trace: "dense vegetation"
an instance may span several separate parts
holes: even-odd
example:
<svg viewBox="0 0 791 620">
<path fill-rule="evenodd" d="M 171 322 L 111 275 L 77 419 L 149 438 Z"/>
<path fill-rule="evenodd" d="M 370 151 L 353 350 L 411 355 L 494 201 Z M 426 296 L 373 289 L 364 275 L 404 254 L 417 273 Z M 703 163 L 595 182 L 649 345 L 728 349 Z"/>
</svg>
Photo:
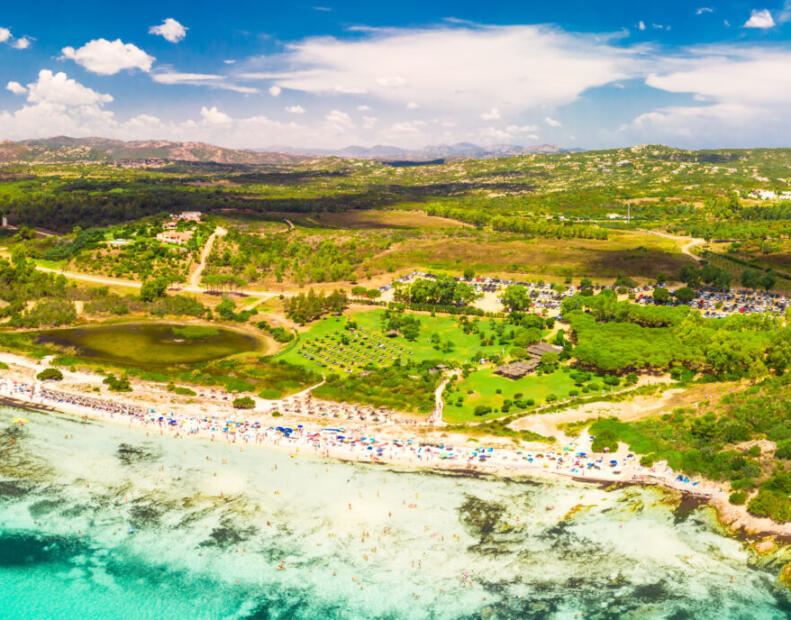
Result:
<svg viewBox="0 0 791 620">
<path fill-rule="evenodd" d="M 734 494 L 733 503 L 747 502 L 750 513 L 785 522 L 791 519 L 791 375 L 785 374 L 780 377 L 772 377 L 743 391 L 727 395 L 714 405 L 703 401 L 698 409 L 679 409 L 659 417 L 636 422 L 621 422 L 615 419 L 600 419 L 591 426 L 591 434 L 596 436 L 595 448 L 616 449 L 618 440 L 627 443 L 630 449 L 643 455 L 643 464 L 666 459 L 672 468 L 690 475 L 700 475 L 717 481 L 729 481 L 732 489 L 747 492 Z M 755 440 L 769 440 L 773 447 L 762 449 Z"/>
</svg>

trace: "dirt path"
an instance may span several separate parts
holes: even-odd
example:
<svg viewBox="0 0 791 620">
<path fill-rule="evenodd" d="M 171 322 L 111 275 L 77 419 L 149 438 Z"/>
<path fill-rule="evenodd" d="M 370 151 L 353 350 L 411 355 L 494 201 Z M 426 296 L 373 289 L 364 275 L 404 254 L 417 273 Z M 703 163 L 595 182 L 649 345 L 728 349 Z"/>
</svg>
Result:
<svg viewBox="0 0 791 620">
<path fill-rule="evenodd" d="M 207 240 L 201 252 L 200 261 L 196 268 L 190 276 L 188 281 L 191 288 L 199 288 L 201 276 L 205 268 L 209 256 L 213 247 L 214 242 L 216 238 L 224 236 L 228 231 L 218 225 Z"/>
<path fill-rule="evenodd" d="M 704 239 L 689 237 L 672 235 L 668 233 L 643 229 L 638 229 L 644 232 L 672 240 L 682 244 L 679 251 L 699 263 L 702 259 L 700 256 L 692 252 L 692 248 L 702 245 L 706 243 Z"/>
<path fill-rule="evenodd" d="M 93 275 L 91 275 L 49 268 L 38 265 L 35 267 L 39 271 L 61 275 L 69 279 L 78 280 L 111 286 L 119 286 L 133 288 L 140 288 L 141 283 L 132 281 Z"/>
</svg>

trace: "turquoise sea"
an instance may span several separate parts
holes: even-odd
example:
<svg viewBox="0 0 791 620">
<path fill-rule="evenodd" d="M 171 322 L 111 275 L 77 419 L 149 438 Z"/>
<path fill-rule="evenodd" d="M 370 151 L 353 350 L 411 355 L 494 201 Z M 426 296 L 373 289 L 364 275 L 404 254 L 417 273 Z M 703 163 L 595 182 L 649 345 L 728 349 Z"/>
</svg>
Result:
<svg viewBox="0 0 791 620">
<path fill-rule="evenodd" d="M 140 430 L 78 420 L 65 415 L 0 408 L 0 617 L 8 619 L 354 618 L 788 618 L 791 614 L 788 592 L 776 580 L 784 559 L 755 557 L 741 541 L 722 535 L 710 509 L 685 502 L 679 505 L 657 490 L 631 487 L 612 490 L 569 482 L 523 482 L 356 466 L 261 449 L 148 436 Z M 30 421 L 22 427 L 10 424 L 20 414 Z"/>
</svg>

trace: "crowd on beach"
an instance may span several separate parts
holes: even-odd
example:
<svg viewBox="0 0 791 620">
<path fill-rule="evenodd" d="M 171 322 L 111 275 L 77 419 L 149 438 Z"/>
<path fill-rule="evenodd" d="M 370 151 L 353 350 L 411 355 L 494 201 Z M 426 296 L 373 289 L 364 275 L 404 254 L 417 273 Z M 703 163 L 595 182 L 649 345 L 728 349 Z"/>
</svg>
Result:
<svg viewBox="0 0 791 620">
<path fill-rule="evenodd" d="M 48 406 L 87 418 L 99 417 L 141 428 L 147 431 L 175 437 L 193 437 L 245 446 L 252 445 L 273 447 L 288 450 L 295 456 L 300 453 L 352 461 L 465 470 L 518 476 L 555 475 L 594 481 L 656 483 L 709 498 L 724 492 L 713 484 L 693 482 L 665 467 L 642 467 L 633 453 L 594 454 L 587 451 L 591 438 L 585 436 L 562 445 L 549 445 L 538 448 L 508 448 L 461 445 L 392 435 L 407 428 L 391 422 L 374 428 L 351 418 L 352 426 L 340 426 L 336 420 L 331 427 L 288 423 L 285 417 L 281 425 L 271 424 L 273 412 L 292 418 L 319 411 L 321 406 L 305 397 L 250 415 L 246 412 L 226 415 L 188 415 L 171 412 L 159 412 L 154 408 L 54 389 L 43 383 L 30 383 L 3 378 L 0 382 L 0 395 L 35 406 Z M 339 411 L 348 406 L 336 405 Z"/>
</svg>

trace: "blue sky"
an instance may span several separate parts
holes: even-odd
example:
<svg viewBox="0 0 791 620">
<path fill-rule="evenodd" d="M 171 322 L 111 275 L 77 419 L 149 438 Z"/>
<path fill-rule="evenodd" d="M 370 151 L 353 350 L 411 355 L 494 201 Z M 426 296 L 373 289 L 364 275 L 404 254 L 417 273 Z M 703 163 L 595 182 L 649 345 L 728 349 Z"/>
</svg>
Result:
<svg viewBox="0 0 791 620">
<path fill-rule="evenodd" d="M 410 147 L 465 141 L 483 144 L 555 143 L 567 147 L 600 148 L 653 142 L 693 148 L 729 146 L 789 146 L 791 123 L 791 0 L 624 2 L 489 2 L 404 0 L 396 3 L 348 2 L 138 2 L 133 5 L 93 1 L 16 3 L 0 10 L 0 120 L 0 139 L 96 135 L 126 139 L 200 140 L 232 147 L 261 148 L 277 145 L 324 148 L 380 144 Z"/>
</svg>

